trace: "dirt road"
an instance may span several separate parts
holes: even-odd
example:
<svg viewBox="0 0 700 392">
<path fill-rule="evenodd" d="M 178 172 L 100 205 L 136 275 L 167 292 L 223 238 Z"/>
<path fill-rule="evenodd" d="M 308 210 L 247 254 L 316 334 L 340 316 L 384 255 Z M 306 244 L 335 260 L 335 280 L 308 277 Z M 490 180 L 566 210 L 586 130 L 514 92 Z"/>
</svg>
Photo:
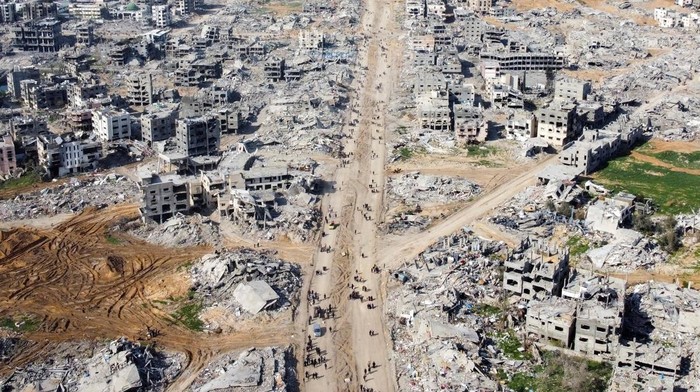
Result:
<svg viewBox="0 0 700 392">
<path fill-rule="evenodd" d="M 404 262 L 412 259 L 442 236 L 447 236 L 465 226 L 469 226 L 478 219 L 484 216 L 490 211 L 511 198 L 526 187 L 536 183 L 536 174 L 546 166 L 557 160 L 556 156 L 551 156 L 543 160 L 528 171 L 514 178 L 501 183 L 490 191 L 485 193 L 475 201 L 448 218 L 424 232 L 411 235 L 393 236 L 387 237 L 386 241 L 381 248 L 379 262 L 389 268 L 397 266 Z"/>
<path fill-rule="evenodd" d="M 358 391 L 361 384 L 379 391 L 396 390 L 393 368 L 388 359 L 391 348 L 384 332 L 385 323 L 381 309 L 380 275 L 371 272 L 376 261 L 378 225 L 384 210 L 384 195 L 387 124 L 387 105 L 396 86 L 403 52 L 395 19 L 397 3 L 368 0 L 364 5 L 361 34 L 364 40 L 360 48 L 358 76 L 353 84 L 352 111 L 343 130 L 350 134 L 343 148 L 347 158 L 342 161 L 335 177 L 335 189 L 324 199 L 324 218 L 339 225 L 336 229 L 326 229 L 320 245 L 323 249 L 315 255 L 315 272 L 307 288 L 320 299 L 308 303 L 303 319 L 306 326 L 305 339 L 312 335 L 310 326 L 317 322 L 324 328 L 324 336 L 312 339 L 312 344 L 321 350 L 323 360 L 327 361 L 323 367 L 307 363 L 301 375 L 319 373 L 319 377 L 312 377 L 304 381 L 304 391 Z M 330 305 L 334 311 L 334 317 L 314 318 L 314 307 L 326 308 Z M 365 299 L 349 299 L 351 291 Z M 367 365 L 372 362 L 374 366 L 367 373 Z M 377 307 L 371 310 L 367 304 L 372 304 Z"/>
</svg>

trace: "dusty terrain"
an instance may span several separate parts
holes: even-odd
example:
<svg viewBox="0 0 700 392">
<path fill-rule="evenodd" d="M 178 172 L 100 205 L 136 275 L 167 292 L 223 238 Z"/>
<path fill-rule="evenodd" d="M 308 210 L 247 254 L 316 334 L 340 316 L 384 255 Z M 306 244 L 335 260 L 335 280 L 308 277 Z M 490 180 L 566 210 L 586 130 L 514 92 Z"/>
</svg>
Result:
<svg viewBox="0 0 700 392">
<path fill-rule="evenodd" d="M 157 308 L 155 301 L 184 294 L 189 287 L 186 279 L 177 279 L 179 267 L 209 251 L 205 247 L 180 250 L 172 250 L 147 244 L 125 236 L 118 236 L 118 243 L 106 241 L 106 229 L 122 219 L 133 219 L 138 212 L 134 205 L 124 205 L 102 210 L 90 209 L 50 229 L 18 228 L 0 232 L 0 309 L 0 317 L 19 315 L 30 315 L 42 320 L 40 329 L 24 336 L 34 343 L 2 367 L 2 373 L 35 359 L 51 345 L 70 340 L 110 339 L 116 336 L 126 336 L 132 339 L 146 339 L 146 326 L 161 331 L 154 343 L 188 354 L 189 364 L 171 390 L 183 390 L 198 370 L 219 353 L 257 345 L 271 345 L 288 342 L 292 325 L 257 326 L 236 334 L 207 335 L 193 332 L 168 320 L 165 313 Z"/>
</svg>

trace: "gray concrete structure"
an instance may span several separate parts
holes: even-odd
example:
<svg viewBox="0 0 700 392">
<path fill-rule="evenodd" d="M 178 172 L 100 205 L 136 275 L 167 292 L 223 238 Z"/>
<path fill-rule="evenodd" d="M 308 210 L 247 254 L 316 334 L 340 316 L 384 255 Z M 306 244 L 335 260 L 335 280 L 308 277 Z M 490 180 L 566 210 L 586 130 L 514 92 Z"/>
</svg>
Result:
<svg viewBox="0 0 700 392">
<path fill-rule="evenodd" d="M 537 335 L 545 343 L 564 348 L 572 348 L 575 332 L 576 310 L 575 302 L 556 297 L 552 297 L 545 300 L 539 301 L 531 301 L 528 306 L 526 318 L 525 328 L 528 333 Z"/>
<path fill-rule="evenodd" d="M 218 154 L 221 134 L 220 124 L 218 118 L 211 116 L 202 116 L 202 117 L 179 119 L 176 124 L 176 143 L 178 152 L 190 156 L 211 155 Z"/>
<path fill-rule="evenodd" d="M 172 110 L 165 110 L 151 113 L 145 113 L 140 117 L 142 138 L 147 142 L 151 143 L 165 140 L 174 136 L 176 127 L 177 112 Z"/>
<path fill-rule="evenodd" d="M 131 105 L 142 106 L 153 104 L 153 88 L 152 75 L 149 73 L 135 73 L 128 76 L 127 81 L 127 100 Z"/>
</svg>

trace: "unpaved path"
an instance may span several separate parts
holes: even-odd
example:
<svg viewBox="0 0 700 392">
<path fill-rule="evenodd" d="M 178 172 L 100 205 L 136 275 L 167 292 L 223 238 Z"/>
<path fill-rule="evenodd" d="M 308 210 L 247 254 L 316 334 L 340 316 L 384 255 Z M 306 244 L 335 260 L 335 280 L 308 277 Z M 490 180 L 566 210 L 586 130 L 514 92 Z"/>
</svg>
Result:
<svg viewBox="0 0 700 392">
<path fill-rule="evenodd" d="M 504 203 L 528 186 L 536 184 L 536 175 L 546 166 L 556 161 L 557 156 L 553 155 L 544 159 L 524 173 L 516 177 L 499 184 L 490 191 L 483 194 L 472 203 L 425 232 L 410 235 L 388 236 L 380 251 L 380 264 L 389 267 L 394 267 L 412 259 L 442 236 L 450 235 L 463 227 L 472 225 L 476 220 L 486 215 L 500 204 Z"/>
<path fill-rule="evenodd" d="M 305 380 L 304 391 L 357 391 L 361 385 L 383 392 L 396 390 L 393 367 L 388 359 L 391 348 L 384 329 L 386 325 L 381 308 L 380 275 L 370 272 L 376 261 L 378 224 L 383 216 L 387 129 L 387 105 L 398 82 L 398 70 L 401 64 L 403 49 L 399 38 L 400 30 L 395 21 L 396 9 L 401 4 L 374 0 L 368 0 L 364 5 L 361 34 L 364 38 L 360 51 L 358 76 L 353 84 L 352 106 L 353 110 L 343 130 L 351 134 L 343 148 L 349 159 L 336 171 L 335 188 L 325 199 L 323 210 L 325 218 L 340 225 L 334 230 L 326 229 L 320 245 L 330 247 L 332 252 L 318 252 L 315 257 L 315 268 L 320 274 L 314 273 L 308 288 L 326 298 L 316 305 L 307 304 L 303 322 L 308 325 L 303 337 L 311 335 L 307 315 L 312 314 L 314 306 L 327 307 L 331 305 L 337 309 L 335 319 L 314 320 L 326 328 L 324 336 L 313 339 L 314 345 L 319 347 L 329 361 L 328 368 L 308 366 L 301 373 L 302 378 L 307 372 L 319 373 L 320 378 Z M 373 296 L 377 309 L 367 309 L 367 302 L 348 299 L 351 284 L 366 297 Z M 367 377 L 363 376 L 368 363 L 374 361 L 376 365 Z M 366 281 L 359 283 L 354 279 L 361 276 Z M 375 331 L 376 335 L 370 336 L 369 330 Z M 367 291 L 360 290 L 359 286 L 365 286 Z"/>
<path fill-rule="evenodd" d="M 672 171 L 685 173 L 695 175 L 700 175 L 700 169 L 696 169 L 677 167 L 669 163 L 663 161 L 655 157 L 641 153 L 637 151 L 632 151 L 630 156 L 636 160 L 652 164 L 656 166 L 662 167 Z"/>
</svg>

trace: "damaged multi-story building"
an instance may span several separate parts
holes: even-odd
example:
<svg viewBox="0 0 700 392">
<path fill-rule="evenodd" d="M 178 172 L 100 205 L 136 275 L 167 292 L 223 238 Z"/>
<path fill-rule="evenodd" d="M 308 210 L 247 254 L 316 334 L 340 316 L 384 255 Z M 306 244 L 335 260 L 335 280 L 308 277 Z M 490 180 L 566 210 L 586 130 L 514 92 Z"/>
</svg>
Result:
<svg viewBox="0 0 700 392">
<path fill-rule="evenodd" d="M 153 86 L 152 75 L 149 73 L 135 73 L 127 76 L 127 100 L 130 105 L 142 106 L 146 106 L 153 103 Z"/>
<path fill-rule="evenodd" d="M 188 214 L 193 207 L 201 205 L 202 199 L 202 188 L 201 181 L 195 177 L 183 177 L 176 175 L 159 175 L 149 173 L 140 175 L 140 187 L 142 191 L 142 204 L 140 208 L 141 215 L 145 218 L 159 222 L 163 222 L 177 214 Z"/>
<path fill-rule="evenodd" d="M 198 86 L 205 82 L 213 81 L 220 78 L 222 73 L 222 66 L 221 61 L 210 59 L 198 58 L 193 55 L 189 55 L 178 62 L 178 67 L 175 72 L 175 86 L 193 87 Z"/>
<path fill-rule="evenodd" d="M 140 117 L 142 138 L 150 144 L 168 139 L 174 136 L 175 134 L 177 115 L 177 111 L 166 109 L 145 113 Z"/>
<path fill-rule="evenodd" d="M 61 33 L 61 22 L 54 19 L 44 19 L 42 20 L 31 20 L 23 23 L 13 28 L 12 46 L 18 50 L 29 51 L 34 51 L 44 53 L 49 53 L 56 52 L 60 49 Z"/>
<path fill-rule="evenodd" d="M 453 104 L 455 142 L 462 144 L 482 143 L 487 139 L 488 133 L 488 124 L 484 119 L 481 109 L 468 104 Z"/>
<path fill-rule="evenodd" d="M 20 81 L 21 98 L 22 102 L 25 106 L 35 110 L 46 109 L 58 109 L 62 108 L 68 104 L 67 84 L 46 85 L 30 79 Z"/>
<path fill-rule="evenodd" d="M 569 271 L 569 254 L 567 249 L 555 247 L 539 242 L 532 242 L 528 240 L 522 243 L 519 250 L 510 255 L 505 262 L 505 270 L 503 278 L 503 286 L 506 291 L 519 296 L 524 299 L 531 299 L 538 297 L 560 296 L 562 288 Z"/>
<path fill-rule="evenodd" d="M 644 129 L 640 126 L 631 126 L 627 127 L 612 127 L 608 130 L 594 130 L 586 131 L 567 148 L 563 149 L 559 155 L 559 162 L 564 165 L 576 167 L 584 174 L 590 174 L 605 164 L 611 159 L 621 155 L 628 151 L 642 138 Z"/>
<path fill-rule="evenodd" d="M 21 86 L 20 82 L 24 80 L 33 80 L 40 83 L 41 78 L 41 74 L 39 70 L 35 67 L 17 67 L 9 72 L 7 75 L 7 80 L 8 92 L 14 100 L 21 100 Z"/>
<path fill-rule="evenodd" d="M 264 68 L 264 72 L 266 77 L 268 81 L 273 82 L 278 82 L 284 79 L 284 60 L 276 57 L 271 57 L 265 61 Z"/>
<path fill-rule="evenodd" d="M 13 140 L 9 135 L 4 135 L 0 137 L 0 175 L 6 175 L 12 173 L 17 167 L 17 163 L 15 147 Z"/>
<path fill-rule="evenodd" d="M 87 108 L 79 108 L 77 109 L 72 109 L 65 112 L 66 118 L 67 123 L 69 128 L 74 132 L 91 132 L 93 124 L 92 117 L 93 117 L 92 110 Z"/>
<path fill-rule="evenodd" d="M 573 347 L 576 325 L 576 306 L 575 302 L 566 300 L 558 297 L 549 297 L 549 298 L 537 301 L 532 301 L 528 304 L 525 327 L 527 333 L 536 335 L 543 342 L 556 346 L 567 348 Z"/>
<path fill-rule="evenodd" d="M 574 140 L 582 132 L 582 125 L 577 115 L 575 104 L 569 104 L 562 102 L 557 102 L 556 104 L 546 108 L 542 108 L 536 111 L 535 114 L 537 121 L 537 136 L 555 147 L 561 147 Z"/>
<path fill-rule="evenodd" d="M 109 142 L 121 139 L 129 139 L 131 136 L 131 117 L 129 113 L 124 110 L 117 110 L 109 108 L 102 108 L 93 111 L 92 123 L 95 134 L 104 142 Z"/>
<path fill-rule="evenodd" d="M 416 97 L 416 101 L 418 109 L 419 125 L 424 129 L 443 131 L 452 131 L 452 120 L 448 94 L 446 91 L 431 91 L 423 94 Z"/>
<path fill-rule="evenodd" d="M 172 22 L 171 15 L 171 10 L 169 5 L 156 5 L 152 7 L 152 16 L 155 27 L 160 28 L 164 28 L 169 26 Z"/>
<path fill-rule="evenodd" d="M 88 101 L 93 98 L 106 97 L 108 92 L 106 84 L 101 83 L 93 74 L 88 74 L 83 76 L 76 82 L 69 85 L 67 90 L 68 100 L 71 106 L 78 107 L 86 106 Z"/>
<path fill-rule="evenodd" d="M 221 136 L 220 123 L 217 117 L 207 115 L 199 117 L 179 119 L 176 124 L 176 141 L 177 151 L 190 157 L 205 155 L 213 155 L 218 154 Z"/>
<path fill-rule="evenodd" d="M 37 148 L 40 166 L 45 172 L 50 177 L 62 176 L 94 170 L 103 156 L 103 152 L 102 143 L 93 135 L 81 135 L 70 133 L 57 136 L 48 136 L 42 135 L 37 138 Z"/>
<path fill-rule="evenodd" d="M 571 349 L 584 355 L 601 357 L 610 360 L 616 355 L 619 337 L 621 333 L 626 285 L 624 280 L 608 276 L 604 276 L 581 270 L 572 270 L 566 285 L 562 291 L 562 297 L 575 301 L 576 307 L 576 315 L 575 338 Z"/>
</svg>

